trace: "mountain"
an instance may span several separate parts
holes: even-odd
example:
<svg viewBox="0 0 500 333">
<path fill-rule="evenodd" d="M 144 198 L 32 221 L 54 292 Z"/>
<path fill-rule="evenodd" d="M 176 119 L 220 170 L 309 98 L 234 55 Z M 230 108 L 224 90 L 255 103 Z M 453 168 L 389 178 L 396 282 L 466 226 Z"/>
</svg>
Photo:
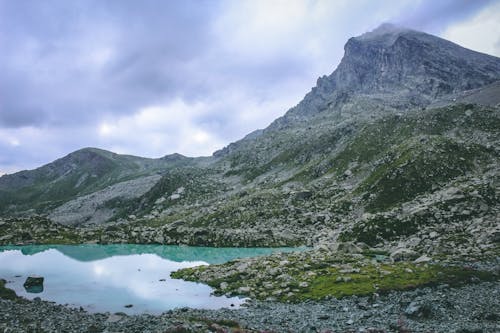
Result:
<svg viewBox="0 0 500 333">
<path fill-rule="evenodd" d="M 23 171 L 10 175 L 0 176 L 0 211 L 4 214 L 16 214 L 24 212 L 47 212 L 73 199 L 101 191 L 111 186 L 117 187 L 116 184 L 128 184 L 129 196 L 135 197 L 144 193 L 160 178 L 160 174 L 170 167 L 189 163 L 190 159 L 178 154 L 157 159 L 151 159 L 127 155 L 121 155 L 95 148 L 84 148 L 32 171 Z M 112 197 L 124 196 L 125 187 L 121 192 L 114 191 Z"/>
<path fill-rule="evenodd" d="M 500 143 L 500 59 L 470 50 L 432 35 L 391 25 L 383 25 L 373 31 L 347 41 L 343 58 L 333 74 L 319 78 L 316 86 L 295 106 L 265 129 L 256 131 L 206 158 L 190 159 L 176 155 L 155 160 L 119 155 L 92 149 L 76 152 L 41 169 L 0 177 L 0 211 L 5 216 L 34 210 L 59 223 L 85 225 L 65 240 L 112 242 L 167 243 L 256 246 L 334 243 L 341 241 L 363 242 L 373 247 L 390 247 L 398 244 L 426 253 L 467 251 L 471 256 L 498 249 L 500 202 L 499 183 Z M 13 232 L 17 219 L 4 224 L 5 232 Z M 19 222 L 19 230 L 25 230 L 27 222 Z M 474 242 L 482 242 L 486 247 L 479 249 Z M 38 234 L 30 235 L 31 239 L 41 239 Z M 44 220 L 43 225 L 58 226 Z M 474 237 L 465 237 L 473 231 Z"/>
<path fill-rule="evenodd" d="M 500 64 L 498 58 L 467 49 L 444 39 L 424 33 L 387 24 L 383 24 L 374 31 L 349 39 L 344 48 L 345 54 L 338 67 L 331 75 L 320 77 L 316 85 L 297 106 L 293 108 L 282 118 L 276 120 L 275 125 L 286 123 L 322 112 L 336 113 L 360 111 L 364 114 L 372 114 L 373 110 L 366 112 L 366 103 L 383 101 L 384 108 L 403 109 L 427 105 L 445 95 L 477 88 L 487 85 L 499 80 Z"/>
</svg>

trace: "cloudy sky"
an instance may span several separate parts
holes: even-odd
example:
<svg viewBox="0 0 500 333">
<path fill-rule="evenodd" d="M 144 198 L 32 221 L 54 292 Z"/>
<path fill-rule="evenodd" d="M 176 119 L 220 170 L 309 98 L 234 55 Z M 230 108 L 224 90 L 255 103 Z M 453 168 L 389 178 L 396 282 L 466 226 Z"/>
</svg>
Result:
<svg viewBox="0 0 500 333">
<path fill-rule="evenodd" d="M 315 83 L 318 76 L 332 73 L 343 55 L 343 46 L 348 38 L 373 29 L 383 22 L 391 22 L 438 35 L 478 51 L 500 56 L 500 1 L 476 0 L 391 0 L 383 1 L 361 0 L 239 0 L 201 0 L 195 1 L 127 0 L 0 0 L 0 174 L 36 167 L 80 148 L 89 146 L 148 157 L 157 157 L 176 152 L 191 156 L 207 155 L 252 131 L 265 126 L 299 102 Z"/>
</svg>

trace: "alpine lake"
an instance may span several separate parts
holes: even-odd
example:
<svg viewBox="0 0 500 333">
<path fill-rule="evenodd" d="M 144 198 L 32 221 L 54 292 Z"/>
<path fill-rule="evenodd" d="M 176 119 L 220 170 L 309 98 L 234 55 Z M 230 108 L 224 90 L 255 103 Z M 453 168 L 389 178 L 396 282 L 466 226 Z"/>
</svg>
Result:
<svg viewBox="0 0 500 333">
<path fill-rule="evenodd" d="M 253 257 L 279 252 L 301 251 L 307 248 L 221 248 L 178 246 L 117 244 L 113 245 L 88 245 L 48 245 L 0 246 L 0 277 L 7 281 L 6 287 L 14 290 L 18 295 L 28 299 L 36 298 L 86 310 L 90 312 L 123 312 L 129 314 L 149 313 L 156 314 L 175 308 L 186 307 L 206 309 L 237 308 L 246 300 L 242 298 L 212 295 L 212 288 L 207 285 L 170 278 L 170 273 L 182 268 L 227 262 L 238 258 Z M 43 288 L 27 288 L 23 285 L 29 276 L 44 277 Z"/>
</svg>

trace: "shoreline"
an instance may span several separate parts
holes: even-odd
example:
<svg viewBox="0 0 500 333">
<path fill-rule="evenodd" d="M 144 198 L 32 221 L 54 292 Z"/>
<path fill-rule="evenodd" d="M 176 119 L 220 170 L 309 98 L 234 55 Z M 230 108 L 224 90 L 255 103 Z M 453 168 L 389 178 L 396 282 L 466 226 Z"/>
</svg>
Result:
<svg viewBox="0 0 500 333">
<path fill-rule="evenodd" d="M 207 310 L 184 308 L 167 311 L 159 315 L 142 314 L 128 315 L 121 313 L 91 313 L 36 299 L 32 301 L 21 298 L 13 300 L 0 299 L 0 327 L 5 332 L 24 332 L 35 329 L 47 332 L 65 331 L 74 332 L 203 332 L 211 331 L 218 332 L 387 332 L 491 332 L 500 329 L 500 305 L 498 301 L 500 297 L 500 282 L 483 282 L 454 288 L 443 285 L 433 288 L 422 288 L 409 291 L 400 291 L 374 297 L 363 297 L 353 296 L 340 299 L 331 298 L 319 301 L 307 301 L 299 303 L 284 303 L 268 301 L 250 301 L 244 306 L 238 309 Z"/>
</svg>

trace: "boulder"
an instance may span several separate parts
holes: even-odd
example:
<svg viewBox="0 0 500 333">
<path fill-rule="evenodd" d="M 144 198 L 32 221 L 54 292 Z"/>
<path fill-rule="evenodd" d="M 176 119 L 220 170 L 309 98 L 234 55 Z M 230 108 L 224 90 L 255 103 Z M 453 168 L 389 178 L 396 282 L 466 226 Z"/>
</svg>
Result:
<svg viewBox="0 0 500 333">
<path fill-rule="evenodd" d="M 424 263 L 429 262 L 433 259 L 428 256 L 424 254 L 424 255 L 421 256 L 414 260 L 414 263 Z"/>
<path fill-rule="evenodd" d="M 412 318 L 431 318 L 434 311 L 434 307 L 430 302 L 414 301 L 409 304 L 405 310 L 405 314 L 409 317 Z"/>
<path fill-rule="evenodd" d="M 412 250 L 405 248 L 398 248 L 390 254 L 390 258 L 394 261 L 406 261 L 413 260 L 417 259 L 420 255 L 416 252 Z"/>
<path fill-rule="evenodd" d="M 43 277 L 29 276 L 23 285 L 25 289 L 28 293 L 39 293 L 43 292 L 44 288 L 43 284 L 44 280 L 44 278 Z"/>
<path fill-rule="evenodd" d="M 351 254 L 362 253 L 363 251 L 360 247 L 355 244 L 351 242 L 342 242 L 337 244 L 337 251 L 340 252 Z"/>
<path fill-rule="evenodd" d="M 295 195 L 295 199 L 298 200 L 307 200 L 311 198 L 313 193 L 310 191 L 305 190 L 305 191 L 296 192 Z"/>
</svg>

